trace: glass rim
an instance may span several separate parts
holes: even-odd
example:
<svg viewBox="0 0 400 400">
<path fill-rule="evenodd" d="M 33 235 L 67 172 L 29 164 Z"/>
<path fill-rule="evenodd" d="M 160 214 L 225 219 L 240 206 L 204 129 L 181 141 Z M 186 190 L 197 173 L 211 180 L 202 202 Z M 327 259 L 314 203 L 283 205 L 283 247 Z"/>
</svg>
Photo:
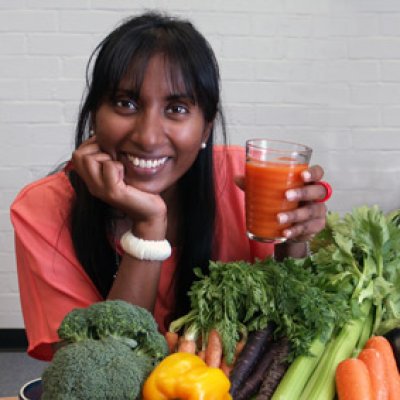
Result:
<svg viewBox="0 0 400 400">
<path fill-rule="evenodd" d="M 262 150 L 268 149 L 268 146 L 263 146 L 257 143 L 261 142 L 265 142 L 274 144 L 275 143 L 279 143 L 286 144 L 298 147 L 297 149 L 280 149 L 272 147 L 269 148 L 269 151 L 282 152 L 287 153 L 291 153 L 295 152 L 308 154 L 312 152 L 312 148 L 306 145 L 299 143 L 291 141 L 282 140 L 276 139 L 256 138 L 246 140 L 246 148 L 249 144 L 254 148 Z"/>
</svg>

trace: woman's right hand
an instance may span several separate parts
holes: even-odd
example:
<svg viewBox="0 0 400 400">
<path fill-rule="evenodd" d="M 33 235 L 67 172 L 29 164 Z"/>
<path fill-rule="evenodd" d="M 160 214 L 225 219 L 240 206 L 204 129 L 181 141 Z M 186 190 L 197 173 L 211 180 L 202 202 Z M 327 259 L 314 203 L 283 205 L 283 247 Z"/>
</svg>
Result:
<svg viewBox="0 0 400 400">
<path fill-rule="evenodd" d="M 127 214 L 135 224 L 135 232 L 143 238 L 157 240 L 165 237 L 167 207 L 161 196 L 141 191 L 132 186 L 127 185 L 124 180 L 124 167 L 119 161 L 115 160 L 108 154 L 102 151 L 96 139 L 95 135 L 83 143 L 72 153 L 72 163 L 75 170 L 85 183 L 90 193 L 94 196 L 109 204 L 113 207 Z"/>
</svg>

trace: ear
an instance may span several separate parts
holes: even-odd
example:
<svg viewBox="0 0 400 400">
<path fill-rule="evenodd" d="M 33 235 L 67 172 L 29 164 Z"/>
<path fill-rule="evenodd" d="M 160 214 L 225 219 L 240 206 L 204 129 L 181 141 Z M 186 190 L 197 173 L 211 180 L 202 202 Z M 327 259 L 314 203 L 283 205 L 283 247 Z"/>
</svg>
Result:
<svg viewBox="0 0 400 400">
<path fill-rule="evenodd" d="M 202 143 L 207 143 L 209 137 L 212 131 L 213 127 L 214 121 L 212 121 L 207 123 L 206 122 L 205 128 L 203 132 L 202 139 Z"/>
</svg>

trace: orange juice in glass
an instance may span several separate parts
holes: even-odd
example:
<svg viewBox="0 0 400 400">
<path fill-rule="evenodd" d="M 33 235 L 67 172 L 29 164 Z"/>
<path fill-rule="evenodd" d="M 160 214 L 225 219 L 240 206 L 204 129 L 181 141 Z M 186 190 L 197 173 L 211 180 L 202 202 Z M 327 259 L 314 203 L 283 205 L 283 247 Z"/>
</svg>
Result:
<svg viewBox="0 0 400 400">
<path fill-rule="evenodd" d="M 282 233 L 291 224 L 279 224 L 277 217 L 278 213 L 292 210 L 298 207 L 298 202 L 286 200 L 285 193 L 288 189 L 302 187 L 304 183 L 301 177 L 301 172 L 307 168 L 311 157 L 312 149 L 304 145 L 284 141 L 265 139 L 250 139 L 246 143 L 245 190 L 245 199 L 247 234 L 249 238 L 264 242 L 282 242 L 286 240 Z"/>
</svg>

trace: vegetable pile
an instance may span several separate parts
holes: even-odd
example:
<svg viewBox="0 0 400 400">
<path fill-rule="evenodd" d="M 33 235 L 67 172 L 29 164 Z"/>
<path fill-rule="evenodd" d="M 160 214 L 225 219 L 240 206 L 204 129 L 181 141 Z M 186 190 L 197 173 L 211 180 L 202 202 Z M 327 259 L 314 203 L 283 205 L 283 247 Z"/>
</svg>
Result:
<svg viewBox="0 0 400 400">
<path fill-rule="evenodd" d="M 364 206 L 356 209 L 342 218 L 334 213 L 328 215 L 327 226 L 311 243 L 314 254 L 311 258 L 314 273 L 334 288 L 341 291 L 351 306 L 351 317 L 343 327 L 332 325 L 332 335 L 328 341 L 317 335 L 311 346 L 312 357 L 302 354 L 291 365 L 274 394 L 273 399 L 330 400 L 335 397 L 335 372 L 339 363 L 360 351 L 371 336 L 383 334 L 400 324 L 400 230 L 391 217 L 385 216 L 377 206 L 369 207 Z"/>
<path fill-rule="evenodd" d="M 58 350 L 49 366 L 44 371 L 42 377 L 43 389 L 42 400 L 85 400 L 89 399 L 106 400 L 134 399 L 139 398 L 143 383 L 156 364 L 168 354 L 168 348 L 164 337 L 158 333 L 156 322 L 151 314 L 144 309 L 120 300 L 113 300 L 96 303 L 87 308 L 73 309 L 63 320 L 58 331 L 59 337 L 66 344 Z"/>
<path fill-rule="evenodd" d="M 171 352 L 182 351 L 194 353 L 205 359 L 208 365 L 220 367 L 231 379 L 231 395 L 235 400 L 255 398 L 260 399 L 332 400 L 336 394 L 335 379 L 336 367 L 345 359 L 357 356 L 371 336 L 387 334 L 400 326 L 400 253 L 400 214 L 387 216 L 377 207 L 358 207 L 342 218 L 333 212 L 328 215 L 326 228 L 315 237 L 311 244 L 313 254 L 309 257 L 298 260 L 288 258 L 280 262 L 271 259 L 259 260 L 252 264 L 244 262 L 223 263 L 211 262 L 209 275 L 205 276 L 196 270 L 198 279 L 190 290 L 191 312 L 171 323 L 167 338 Z"/>
<path fill-rule="evenodd" d="M 228 263 L 214 262 L 210 263 L 210 273 L 206 276 L 197 270 L 198 279 L 193 285 L 189 294 L 191 299 L 191 311 L 186 315 L 171 323 L 169 332 L 166 336 L 170 344 L 170 351 L 191 352 L 203 357 L 209 366 L 219 367 L 230 376 L 232 397 L 236 399 L 247 398 L 259 390 L 264 380 L 270 382 L 263 387 L 268 388 L 277 383 L 287 366 L 287 360 L 292 360 L 301 354 L 307 353 L 315 334 L 327 340 L 330 336 L 333 326 L 342 326 L 350 315 L 350 310 L 342 294 L 332 289 L 331 285 L 304 266 L 304 260 L 286 259 L 280 263 L 270 258 L 253 263 L 241 262 Z"/>
</svg>

